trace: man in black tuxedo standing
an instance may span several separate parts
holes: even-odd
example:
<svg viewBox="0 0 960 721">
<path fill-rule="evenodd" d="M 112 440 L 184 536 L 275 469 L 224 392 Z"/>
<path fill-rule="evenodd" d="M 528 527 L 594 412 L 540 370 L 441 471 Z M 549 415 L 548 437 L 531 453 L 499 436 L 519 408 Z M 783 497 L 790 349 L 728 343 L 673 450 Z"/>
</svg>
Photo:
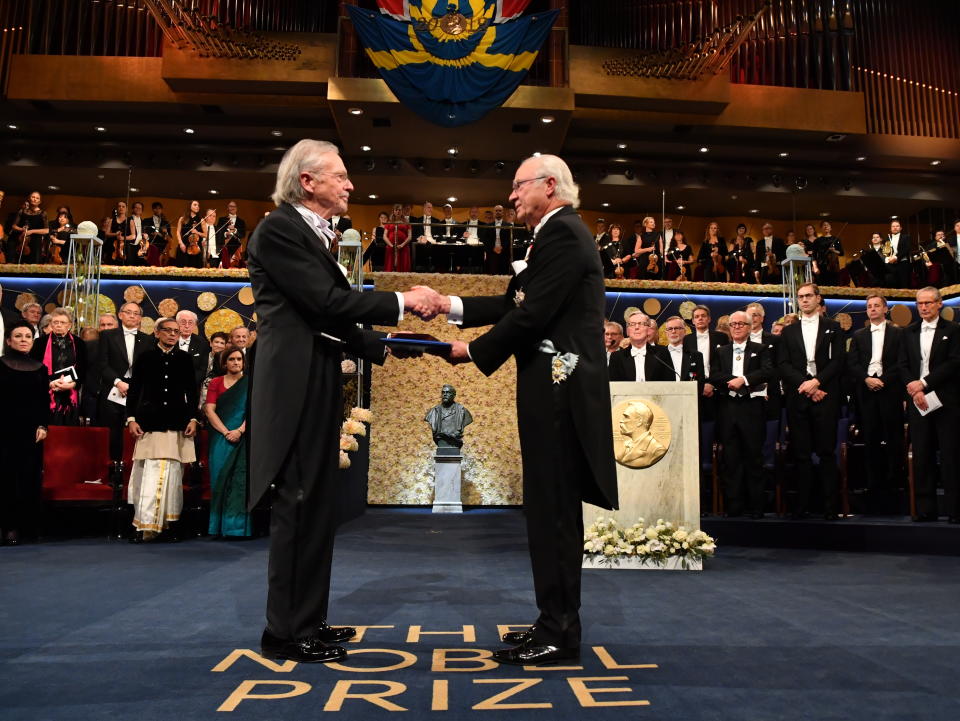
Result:
<svg viewBox="0 0 960 721">
<path fill-rule="evenodd" d="M 494 209 L 492 222 L 486 225 L 481 232 L 480 239 L 484 246 L 485 254 L 485 273 L 493 275 L 502 275 L 508 273 L 511 256 L 511 236 L 505 226 L 503 205 L 496 205 Z"/>
<path fill-rule="evenodd" d="M 824 500 L 824 517 L 828 520 L 837 520 L 838 471 L 835 451 L 840 404 L 840 383 L 844 366 L 844 343 L 839 323 L 819 313 L 821 297 L 817 284 L 809 283 L 797 288 L 797 303 L 800 310 L 800 320 L 783 329 L 777 349 L 777 363 L 785 394 L 788 425 L 790 429 L 790 448 L 797 475 L 797 496 L 793 514 L 796 518 L 807 515 L 814 470 L 812 454 L 816 453 L 819 460 L 817 472 L 821 482 Z"/>
<path fill-rule="evenodd" d="M 889 274 L 894 288 L 904 289 L 911 287 L 912 273 L 912 259 L 913 247 L 910 235 L 902 231 L 900 220 L 895 219 L 891 221 L 888 237 L 893 254 L 884 260 L 888 264 Z"/>
<path fill-rule="evenodd" d="M 726 516 L 740 516 L 745 512 L 752 518 L 763 518 L 764 488 L 761 458 L 761 446 L 764 435 L 765 415 L 764 409 L 765 387 L 772 370 L 772 357 L 763 346 L 750 340 L 749 331 L 751 323 L 747 313 L 738 311 L 731 314 L 729 322 L 732 342 L 718 349 L 712 368 L 711 383 L 716 388 L 724 461 L 721 474 Z"/>
<path fill-rule="evenodd" d="M 524 501 L 538 617 L 530 629 L 505 634 L 503 640 L 514 647 L 494 652 L 493 660 L 506 665 L 542 665 L 579 657 L 581 628 L 579 615 L 583 537 L 582 501 L 610 509 L 618 506 L 607 367 L 601 332 L 605 311 L 603 274 L 595 243 L 574 209 L 579 205 L 579 191 L 565 162 L 552 154 L 525 159 L 516 172 L 510 198 L 521 221 L 534 227 L 534 241 L 526 267 L 513 277 L 504 296 L 446 299 L 448 320 L 468 328 L 494 324 L 490 330 L 472 342 L 455 341 L 449 358 L 454 363 L 473 361 L 479 370 L 489 376 L 513 355 L 517 366 L 517 413 L 523 468 Z"/>
<path fill-rule="evenodd" d="M 222 262 L 224 267 L 228 267 L 230 259 L 241 245 L 242 241 L 246 236 L 246 222 L 238 216 L 238 207 L 236 201 L 230 201 L 227 205 L 227 214 L 218 218 L 216 228 L 216 244 L 221 250 L 219 259 L 211 259 L 211 266 L 216 267 L 216 262 Z"/>
<path fill-rule="evenodd" d="M 671 316 L 665 321 L 664 328 L 669 343 L 666 347 L 667 357 L 671 362 L 674 373 L 673 381 L 696 381 L 698 388 L 698 398 L 705 382 L 703 359 L 698 350 L 689 351 L 683 342 L 686 334 L 686 324 L 681 316 Z"/>
<path fill-rule="evenodd" d="M 425 288 L 404 293 L 352 291 L 329 247 L 336 234 L 327 219 L 345 214 L 352 185 L 334 144 L 304 139 L 288 150 L 280 163 L 273 200 L 279 207 L 258 224 L 248 244 L 249 269 L 258 317 L 257 355 L 251 395 L 249 508 L 253 508 L 273 485 L 266 625 L 261 641 L 261 655 L 304 662 L 329 662 L 345 658 L 346 650 L 336 644 L 355 636 L 354 628 L 332 628 L 326 624 L 338 486 L 339 430 L 342 419 L 341 357 L 344 352 L 381 364 L 385 357 L 382 333 L 360 329 L 357 324 L 397 325 L 406 309 L 430 318 L 439 311 L 439 295 Z"/>
<path fill-rule="evenodd" d="M 138 303 L 126 302 L 119 309 L 120 327 L 102 331 L 99 337 L 97 363 L 99 371 L 99 422 L 110 429 L 110 454 L 112 461 L 122 460 L 123 438 L 127 415 L 126 403 L 134 363 L 143 353 L 157 345 L 154 337 L 139 330 L 142 319 L 142 311 Z"/>
<path fill-rule="evenodd" d="M 863 434 L 865 450 L 866 481 L 868 492 L 867 505 L 876 513 L 877 492 L 899 488 L 903 478 L 903 384 L 899 363 L 903 330 L 886 319 L 887 303 L 883 295 L 874 292 L 866 297 L 866 309 L 869 325 L 854 332 L 847 354 L 847 369 L 853 384 L 857 418 Z"/>
<path fill-rule="evenodd" d="M 960 523 L 960 498 L 957 475 L 960 458 L 956 436 L 960 421 L 960 327 L 940 317 L 942 302 L 940 291 L 932 286 L 917 291 L 916 304 L 921 320 L 907 328 L 902 339 L 900 357 L 902 379 L 906 384 L 909 431 L 914 453 L 916 506 L 915 522 L 936 521 L 939 515 L 937 493 L 936 451 L 939 446 L 939 475 L 944 491 L 944 503 L 949 523 Z M 934 399 L 943 406 L 931 411 Z"/>
<path fill-rule="evenodd" d="M 206 373 L 206 368 L 210 350 L 209 343 L 203 335 L 196 332 L 198 328 L 198 317 L 194 312 L 183 309 L 176 313 L 176 320 L 179 327 L 178 348 L 189 355 L 193 364 L 198 390 Z"/>
<path fill-rule="evenodd" d="M 773 252 L 778 263 L 786 258 L 786 246 L 783 239 L 775 236 L 772 224 L 768 223 L 764 223 L 761 230 L 761 236 L 756 242 L 753 261 L 754 263 L 753 270 L 757 276 L 759 283 L 759 274 L 764 266 L 765 266 L 768 252 Z"/>
<path fill-rule="evenodd" d="M 675 379 L 672 364 L 665 349 L 656 344 L 647 342 L 650 337 L 650 318 L 645 314 L 639 311 L 630 315 L 627 319 L 627 335 L 631 345 L 611 354 L 609 361 L 609 381 L 671 381 Z"/>
</svg>

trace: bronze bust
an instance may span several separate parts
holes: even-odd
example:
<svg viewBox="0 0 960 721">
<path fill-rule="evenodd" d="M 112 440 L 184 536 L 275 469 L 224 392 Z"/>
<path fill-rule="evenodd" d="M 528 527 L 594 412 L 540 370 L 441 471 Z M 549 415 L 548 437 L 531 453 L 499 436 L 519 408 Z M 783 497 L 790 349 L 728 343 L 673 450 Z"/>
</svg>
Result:
<svg viewBox="0 0 960 721">
<path fill-rule="evenodd" d="M 453 386 L 447 384 L 442 387 L 441 398 L 441 403 L 428 410 L 424 420 L 430 425 L 439 454 L 451 454 L 456 455 L 456 450 L 463 446 L 463 432 L 465 427 L 473 421 L 472 415 L 462 404 L 455 402 L 456 390 Z"/>
</svg>

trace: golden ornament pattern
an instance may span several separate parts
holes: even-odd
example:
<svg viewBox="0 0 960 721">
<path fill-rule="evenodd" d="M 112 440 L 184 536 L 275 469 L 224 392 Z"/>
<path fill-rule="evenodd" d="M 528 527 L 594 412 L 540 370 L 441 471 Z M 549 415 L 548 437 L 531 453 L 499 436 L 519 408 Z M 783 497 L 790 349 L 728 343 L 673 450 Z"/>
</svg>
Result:
<svg viewBox="0 0 960 721">
<path fill-rule="evenodd" d="M 30 303 L 38 302 L 36 295 L 28 292 L 22 292 L 17 295 L 15 303 L 15 307 L 18 311 L 22 311 L 25 306 Z"/>
<path fill-rule="evenodd" d="M 235 311 L 228 308 L 222 308 L 215 311 L 209 315 L 203 325 L 203 331 L 208 341 L 214 332 L 224 332 L 229 334 L 234 328 L 244 325 L 242 317 Z"/>
<path fill-rule="evenodd" d="M 174 318 L 179 309 L 179 305 L 175 299 L 167 298 L 160 301 L 157 308 L 162 317 Z"/>
<path fill-rule="evenodd" d="M 696 304 L 692 301 L 688 300 L 683 302 L 682 302 L 679 308 L 679 312 L 680 316 L 686 320 L 691 320 Z"/>
<path fill-rule="evenodd" d="M 217 305 L 217 297 L 215 293 L 207 291 L 199 294 L 197 298 L 197 308 L 206 312 L 212 311 Z"/>
<path fill-rule="evenodd" d="M 146 292 L 142 285 L 132 285 L 124 290 L 123 297 L 126 302 L 131 302 L 141 304 L 146 296 Z"/>
<path fill-rule="evenodd" d="M 155 324 L 156 322 L 154 318 L 144 316 L 141 321 L 140 330 L 145 333 L 153 335 L 155 328 Z"/>
<path fill-rule="evenodd" d="M 643 304 L 643 312 L 647 314 L 650 317 L 656 317 L 660 312 L 662 306 L 659 300 L 655 298 L 647 298 Z"/>
<path fill-rule="evenodd" d="M 849 331 L 853 324 L 851 315 L 844 312 L 840 312 L 834 316 L 834 320 L 838 322 L 840 326 L 843 331 Z"/>
<path fill-rule="evenodd" d="M 470 364 L 451 366 L 439 358 L 426 356 L 418 359 L 388 359 L 383 366 L 373 366 L 371 406 L 378 422 L 371 428 L 368 502 L 374 504 L 431 505 L 433 500 L 434 446 L 429 426 L 423 419 L 427 410 L 438 403 L 442 386 L 448 382 L 457 388 L 457 400 L 469 409 L 474 419 L 464 433 L 462 501 L 466 505 L 517 505 L 522 503 L 521 467 L 515 403 L 516 370 L 512 359 L 488 378 Z M 435 274 L 376 273 L 377 290 L 404 291 L 417 284 L 430 286 L 441 293 L 465 296 L 484 295 L 502 295 L 506 290 L 508 277 Z M 443 340 L 459 339 L 469 342 L 487 329 L 460 330 L 440 319 L 425 323 L 409 315 L 398 328 L 379 329 L 429 333 Z"/>
<path fill-rule="evenodd" d="M 254 304 L 254 295 L 251 286 L 245 286 L 240 289 L 237 295 L 238 300 L 241 304 L 249 306 Z"/>
</svg>

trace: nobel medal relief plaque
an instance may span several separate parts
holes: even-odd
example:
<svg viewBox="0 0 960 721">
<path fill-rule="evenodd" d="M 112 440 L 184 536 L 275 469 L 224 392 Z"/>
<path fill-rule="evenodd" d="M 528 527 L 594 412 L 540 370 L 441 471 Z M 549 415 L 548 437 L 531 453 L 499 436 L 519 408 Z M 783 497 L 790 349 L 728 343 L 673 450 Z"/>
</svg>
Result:
<svg viewBox="0 0 960 721">
<path fill-rule="evenodd" d="M 619 464 L 636 469 L 651 467 L 662 459 L 669 449 L 671 441 L 671 426 L 669 418 L 661 407 L 648 399 L 633 398 L 618 403 L 612 407 L 612 415 L 615 458 Z"/>
</svg>

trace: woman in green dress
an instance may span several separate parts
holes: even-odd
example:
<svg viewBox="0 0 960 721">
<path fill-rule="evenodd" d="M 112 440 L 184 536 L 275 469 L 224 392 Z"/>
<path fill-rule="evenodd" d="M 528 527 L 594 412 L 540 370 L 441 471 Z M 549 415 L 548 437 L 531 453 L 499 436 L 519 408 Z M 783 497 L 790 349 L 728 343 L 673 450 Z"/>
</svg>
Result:
<svg viewBox="0 0 960 721">
<path fill-rule="evenodd" d="M 247 406 L 248 380 L 244 375 L 246 358 L 239 348 L 229 347 L 221 354 L 220 365 L 225 371 L 225 375 L 214 378 L 208 386 L 204 410 L 210 426 L 209 463 L 211 486 L 211 498 L 209 532 L 213 537 L 248 537 L 252 535 L 250 514 L 246 512 L 247 463 L 245 410 Z"/>
</svg>

